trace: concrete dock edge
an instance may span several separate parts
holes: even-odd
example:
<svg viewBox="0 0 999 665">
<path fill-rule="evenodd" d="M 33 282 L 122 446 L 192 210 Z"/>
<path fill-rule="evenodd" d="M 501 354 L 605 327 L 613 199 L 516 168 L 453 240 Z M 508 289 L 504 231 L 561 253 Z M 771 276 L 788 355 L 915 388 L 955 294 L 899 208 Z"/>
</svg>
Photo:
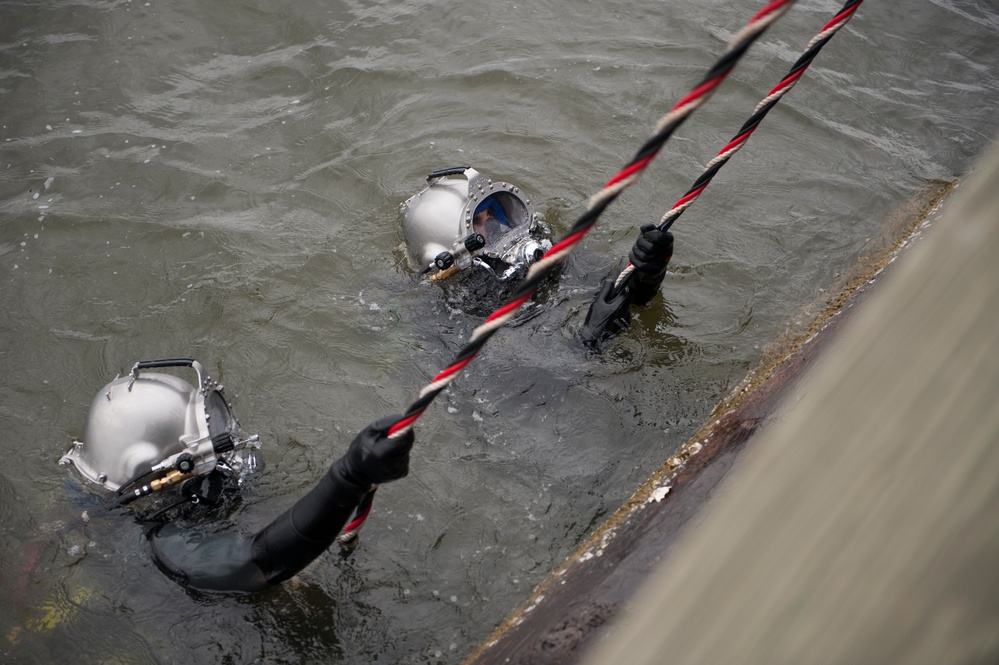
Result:
<svg viewBox="0 0 999 665">
<path fill-rule="evenodd" d="M 993 573 L 999 545 L 999 485 L 983 471 L 998 471 L 999 355 L 990 351 L 999 340 L 999 271 L 992 265 L 999 246 L 999 150 L 993 149 L 952 192 L 952 183 L 934 183 L 887 224 L 885 233 L 830 296 L 808 308 L 739 387 L 717 407 L 708 422 L 486 639 L 465 663 L 713 663 L 995 662 L 999 653 L 999 575 Z M 937 576 L 968 592 L 949 594 Z M 967 616 L 966 605 L 982 612 L 980 620 Z"/>
</svg>

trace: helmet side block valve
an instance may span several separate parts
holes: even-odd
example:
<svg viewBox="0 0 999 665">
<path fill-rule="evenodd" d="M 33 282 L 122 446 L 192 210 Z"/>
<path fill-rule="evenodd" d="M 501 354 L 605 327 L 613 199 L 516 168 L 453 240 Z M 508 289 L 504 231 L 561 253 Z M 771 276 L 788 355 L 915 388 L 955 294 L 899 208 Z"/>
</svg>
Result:
<svg viewBox="0 0 999 665">
<path fill-rule="evenodd" d="M 444 271 L 450 268 L 454 265 L 463 270 L 468 268 L 471 264 L 472 255 L 483 248 L 486 244 L 485 237 L 479 233 L 471 233 L 459 243 L 457 243 L 451 252 L 447 251 L 442 252 L 435 257 L 434 266 L 440 271 Z"/>
</svg>

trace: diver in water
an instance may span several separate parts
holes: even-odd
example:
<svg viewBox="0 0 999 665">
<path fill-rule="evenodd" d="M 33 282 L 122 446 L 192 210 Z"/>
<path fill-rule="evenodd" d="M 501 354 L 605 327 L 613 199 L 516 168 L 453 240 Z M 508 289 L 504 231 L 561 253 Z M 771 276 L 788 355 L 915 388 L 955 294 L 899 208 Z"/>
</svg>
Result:
<svg viewBox="0 0 999 665">
<path fill-rule="evenodd" d="M 245 473 L 257 466 L 254 451 L 258 436 L 246 436 L 232 412 L 221 385 L 205 376 L 201 364 L 188 357 L 137 362 L 128 374 L 107 384 L 93 400 L 83 441 L 76 442 L 59 463 L 73 466 L 88 480 L 112 493 L 107 507 L 127 505 L 145 497 L 171 494 L 172 502 L 144 519 L 156 521 L 183 503 L 217 505 L 225 492 L 238 487 Z M 146 534 L 156 566 L 181 583 L 197 589 L 224 591 L 259 591 L 291 578 L 329 548 L 375 486 L 407 476 L 414 437 L 411 429 L 399 436 L 389 436 L 389 429 L 402 418 L 396 414 L 363 428 L 315 486 L 271 523 L 250 537 L 231 532 L 209 533 L 159 520 Z M 467 166 L 431 173 L 426 189 L 403 203 L 405 239 L 415 262 L 438 281 L 475 268 L 490 278 L 493 292 L 498 284 L 514 285 L 552 245 L 529 200 L 512 184 L 493 181 Z M 672 251 L 673 236 L 647 224 L 631 252 L 632 278 L 618 287 L 614 278 L 605 279 L 578 335 L 592 349 L 629 326 L 631 305 L 646 305 L 660 289 Z M 176 376 L 148 370 L 186 366 L 197 372 L 198 388 Z"/>
<path fill-rule="evenodd" d="M 204 376 L 202 366 L 190 357 L 137 362 L 128 375 L 115 379 L 101 390 L 92 403 L 83 441 L 76 442 L 59 463 L 75 467 L 85 478 L 112 493 L 107 505 L 114 508 L 151 495 L 169 494 L 173 502 L 146 519 L 156 519 L 179 505 L 193 503 L 217 504 L 222 493 L 238 485 L 243 475 L 255 466 L 254 447 L 259 437 L 246 437 L 225 398 L 222 386 Z M 389 416 L 364 428 L 312 489 L 262 530 L 248 537 L 235 533 L 205 533 L 169 522 L 159 522 L 146 532 L 153 558 L 159 568 L 181 583 L 194 588 L 223 591 L 259 591 L 296 575 L 331 545 L 372 487 L 407 476 L 414 437 L 412 431 L 392 438 L 387 432 L 402 416 Z M 198 388 L 175 375 L 147 370 L 168 367 L 191 367 L 198 375 Z"/>
<path fill-rule="evenodd" d="M 540 259 L 552 246 L 548 230 L 520 189 L 510 183 L 494 181 L 467 165 L 432 172 L 427 177 L 427 187 L 401 205 L 405 241 L 411 262 L 420 269 L 419 275 L 444 284 L 454 281 L 479 282 L 466 290 L 476 308 L 486 304 L 489 310 L 472 312 L 486 314 L 502 304 L 532 263 Z M 641 233 L 628 257 L 634 270 L 629 279 L 616 287 L 616 275 L 604 280 L 578 334 L 586 348 L 597 351 L 611 338 L 630 326 L 631 306 L 647 306 L 659 290 L 673 252 L 673 235 L 650 224 L 641 226 Z"/>
</svg>

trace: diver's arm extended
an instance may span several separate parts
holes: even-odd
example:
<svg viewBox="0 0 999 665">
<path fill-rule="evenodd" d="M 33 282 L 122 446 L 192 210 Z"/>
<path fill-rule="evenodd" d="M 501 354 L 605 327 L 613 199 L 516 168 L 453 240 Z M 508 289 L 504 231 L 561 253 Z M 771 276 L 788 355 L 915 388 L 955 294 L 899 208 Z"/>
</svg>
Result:
<svg viewBox="0 0 999 665">
<path fill-rule="evenodd" d="M 182 583 L 195 588 L 224 591 L 257 591 L 279 583 L 301 571 L 331 545 L 366 493 L 375 485 L 404 477 L 408 472 L 409 456 L 414 437 L 411 431 L 397 438 L 388 438 L 387 431 L 401 416 L 391 416 L 371 424 L 357 435 L 344 455 L 333 463 L 318 484 L 270 524 L 249 539 L 233 533 L 207 535 L 171 525 L 156 526 L 148 535 L 154 560 L 161 569 Z"/>
<path fill-rule="evenodd" d="M 641 226 L 641 234 L 630 252 L 629 259 L 634 271 L 627 283 L 616 290 L 614 286 L 615 278 L 604 280 L 580 330 L 579 335 L 584 344 L 591 349 L 599 350 L 601 344 L 629 326 L 631 317 L 630 305 L 647 305 L 658 291 L 665 276 L 668 264 L 673 252 L 673 235 L 668 231 L 660 231 L 655 225 L 648 224 Z"/>
</svg>

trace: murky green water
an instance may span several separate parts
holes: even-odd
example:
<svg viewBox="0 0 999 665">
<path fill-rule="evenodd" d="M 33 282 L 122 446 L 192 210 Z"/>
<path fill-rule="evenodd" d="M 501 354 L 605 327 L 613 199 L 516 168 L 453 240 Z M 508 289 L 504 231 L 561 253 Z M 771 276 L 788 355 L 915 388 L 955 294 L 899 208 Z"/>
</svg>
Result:
<svg viewBox="0 0 999 665">
<path fill-rule="evenodd" d="M 439 288 L 413 285 L 402 251 L 398 206 L 433 169 L 463 163 L 522 187 L 556 230 L 565 230 L 592 194 L 629 159 L 660 117 L 698 80 L 758 5 L 743 3 L 573 3 L 297 2 L 32 1 L 0 3 L 0 448 L 1 660 L 20 663 L 458 662 L 610 511 L 700 425 L 712 407 L 755 364 L 762 346 L 850 265 L 887 215 L 929 180 L 959 177 L 997 131 L 999 16 L 989 1 L 867 2 L 676 227 L 676 251 L 664 295 L 602 357 L 588 358 L 573 339 L 595 284 L 626 255 L 638 224 L 656 220 L 681 196 L 840 4 L 803 1 L 763 37 L 713 100 L 682 127 L 647 173 L 602 218 L 533 316 L 499 335 L 419 422 L 411 476 L 382 489 L 358 550 L 347 560 L 331 554 L 309 568 L 298 583 L 252 597 L 190 593 L 164 577 L 147 557 L 141 524 L 121 514 L 63 530 L 95 497 L 55 461 L 83 431 L 90 402 L 100 388 L 139 359 L 190 354 L 223 380 L 244 428 L 262 435 L 264 464 L 224 524 L 247 531 L 260 527 L 312 485 L 360 428 L 377 418 L 404 410 L 428 379 L 449 363 L 479 319 L 449 308 Z"/>
</svg>

